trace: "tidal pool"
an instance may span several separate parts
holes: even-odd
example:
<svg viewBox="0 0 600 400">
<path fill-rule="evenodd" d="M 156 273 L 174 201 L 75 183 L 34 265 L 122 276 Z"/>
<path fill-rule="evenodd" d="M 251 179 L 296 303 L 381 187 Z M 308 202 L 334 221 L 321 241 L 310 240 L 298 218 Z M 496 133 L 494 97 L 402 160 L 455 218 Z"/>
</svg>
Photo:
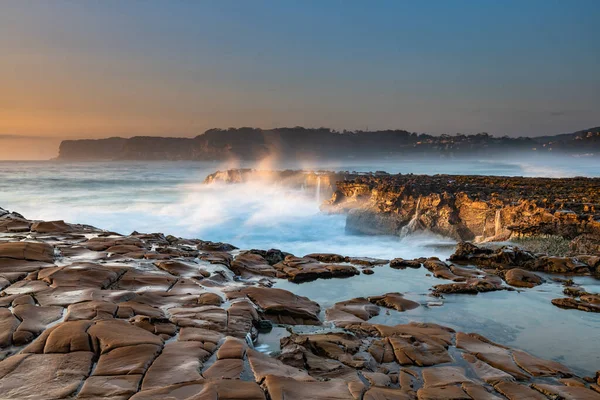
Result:
<svg viewBox="0 0 600 400">
<path fill-rule="evenodd" d="M 600 352 L 596 351 L 600 346 L 600 314 L 561 309 L 551 304 L 552 298 L 563 297 L 563 284 L 551 280 L 555 275 L 540 274 L 546 279 L 545 283 L 535 288 L 481 293 L 476 295 L 460 294 L 444 295 L 441 306 L 427 304 L 440 300 L 429 295 L 432 285 L 450 282 L 428 275 L 426 268 L 397 270 L 387 266 L 373 267 L 374 275 L 360 275 L 343 279 L 324 279 L 298 284 L 287 281 L 278 281 L 275 286 L 309 298 L 321 305 L 323 318 L 325 309 L 337 302 L 353 298 L 385 294 L 389 292 L 400 292 L 407 298 L 418 302 L 422 305 L 415 309 L 403 312 L 381 308 L 381 314 L 373 318 L 369 322 L 391 325 L 407 323 L 411 321 L 432 322 L 451 327 L 458 331 L 479 333 L 498 343 L 527 351 L 537 356 L 561 362 L 580 374 L 594 375 L 600 364 Z M 569 277 L 589 291 L 598 290 L 599 281 L 591 277 Z"/>
</svg>

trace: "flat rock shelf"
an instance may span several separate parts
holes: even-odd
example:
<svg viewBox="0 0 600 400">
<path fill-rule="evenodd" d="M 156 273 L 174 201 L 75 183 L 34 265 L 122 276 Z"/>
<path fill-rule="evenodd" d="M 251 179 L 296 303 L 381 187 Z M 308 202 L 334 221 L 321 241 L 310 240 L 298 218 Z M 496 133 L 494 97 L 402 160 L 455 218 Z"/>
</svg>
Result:
<svg viewBox="0 0 600 400">
<path fill-rule="evenodd" d="M 273 399 L 366 399 L 600 399 L 600 377 L 594 368 L 560 360 L 547 348 L 548 360 L 542 351 L 508 346 L 502 333 L 489 338 L 476 331 L 460 331 L 461 317 L 448 324 L 430 319 L 451 307 L 452 299 L 461 299 L 465 321 L 470 317 L 469 305 L 492 297 L 529 299 L 541 287 L 545 310 L 552 310 L 554 322 L 573 316 L 597 316 L 600 296 L 593 291 L 600 262 L 598 255 L 556 257 L 534 254 L 511 245 L 494 249 L 461 242 L 448 260 L 431 257 L 410 260 L 349 257 L 325 252 L 297 256 L 280 250 L 238 249 L 231 244 L 135 232 L 126 236 L 89 226 L 56 221 L 32 221 L 17 213 L 0 209 L 0 398 L 5 399 Z M 589 342 L 576 342 L 583 353 L 595 353 L 598 348 Z M 360 282 L 363 289 L 355 289 L 352 282 Z M 577 285 L 580 278 L 589 284 Z"/>
</svg>

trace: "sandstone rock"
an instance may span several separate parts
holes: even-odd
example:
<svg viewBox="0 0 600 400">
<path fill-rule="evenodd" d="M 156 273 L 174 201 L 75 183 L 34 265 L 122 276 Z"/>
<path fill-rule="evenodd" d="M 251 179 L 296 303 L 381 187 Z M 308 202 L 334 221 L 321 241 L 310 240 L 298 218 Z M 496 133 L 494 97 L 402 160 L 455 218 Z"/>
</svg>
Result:
<svg viewBox="0 0 600 400">
<path fill-rule="evenodd" d="M 62 399 L 75 393 L 81 383 L 88 375 L 92 365 L 93 353 L 89 352 L 73 352 L 66 354 L 24 354 L 12 357 L 0 362 L 0 391 L 3 399 Z"/>
<path fill-rule="evenodd" d="M 488 364 L 507 373 L 520 380 L 528 379 L 528 375 L 518 367 L 514 361 L 510 352 L 507 348 L 494 343 L 479 335 L 475 334 L 466 334 L 459 332 L 456 336 L 456 347 L 463 349 L 473 354 L 478 358 Z"/>
<path fill-rule="evenodd" d="M 329 263 L 337 263 L 344 262 L 346 258 L 346 257 L 338 254 L 326 253 L 312 253 L 304 256 L 304 258 L 310 258 L 316 260 L 320 262 Z"/>
<path fill-rule="evenodd" d="M 423 369 L 423 376 L 425 387 L 442 387 L 450 385 L 460 384 L 468 382 L 473 383 L 470 379 L 465 376 L 465 369 L 458 367 L 436 367 L 432 368 Z"/>
<path fill-rule="evenodd" d="M 390 261 L 390 267 L 393 268 L 397 269 L 412 268 L 420 268 L 422 263 L 418 260 L 407 260 L 400 258 L 396 258 Z"/>
<path fill-rule="evenodd" d="M 471 383 L 463 383 L 462 388 L 472 399 L 481 400 L 503 400 L 500 396 L 490 393 L 485 387 L 475 384 Z"/>
<path fill-rule="evenodd" d="M 118 306 L 114 303 L 102 301 L 88 301 L 69 305 L 66 313 L 65 321 L 83 320 L 106 319 L 113 318 L 117 312 Z"/>
<path fill-rule="evenodd" d="M 272 267 L 283 273 L 293 282 L 304 282 L 320 278 L 345 277 L 356 275 L 360 273 L 354 266 L 341 264 L 330 264 L 320 263 L 310 258 L 300 258 L 289 255 L 282 261 Z"/>
<path fill-rule="evenodd" d="M 449 294 L 453 293 L 460 294 L 476 294 L 480 293 L 500 290 L 504 290 L 501 284 L 502 281 L 499 278 L 489 275 L 482 278 L 471 278 L 464 282 L 435 285 L 433 288 L 433 293 L 437 295 L 442 294 Z"/>
<path fill-rule="evenodd" d="M 53 247 L 45 243 L 33 242 L 11 242 L 7 243 L 0 243 L 0 258 L 7 258 L 20 260 L 37 261 L 51 263 L 54 261 L 54 251 Z"/>
<path fill-rule="evenodd" d="M 129 290 L 138 292 L 151 291 L 167 291 L 176 282 L 176 278 L 170 276 L 141 272 L 143 271 L 128 270 L 117 283 L 117 289 Z"/>
<path fill-rule="evenodd" d="M 42 221 L 34 222 L 31 226 L 31 231 L 39 233 L 61 233 L 72 232 L 75 230 L 72 225 L 68 224 L 61 220 L 56 221 Z"/>
<path fill-rule="evenodd" d="M 457 386 L 445 386 L 441 387 L 425 387 L 418 390 L 417 393 L 418 400 L 471 400 L 470 396 L 464 392 L 462 388 Z"/>
<path fill-rule="evenodd" d="M 0 348 L 8 347 L 12 344 L 12 340 L 14 331 L 16 330 L 20 323 L 20 321 L 13 315 L 11 311 L 5 308 L 0 308 Z"/>
<path fill-rule="evenodd" d="M 61 323 L 45 330 L 37 339 L 23 350 L 23 353 L 43 353 L 47 354 L 52 353 L 87 352 L 93 351 L 90 338 L 87 332 L 92 323 L 89 321 L 71 321 Z"/>
<path fill-rule="evenodd" d="M 239 359 L 225 359 L 221 360 L 218 360 L 201 374 L 207 379 L 239 379 L 242 372 L 244 368 L 244 364 L 243 360 Z"/>
<path fill-rule="evenodd" d="M 202 378 L 199 372 L 204 362 L 211 355 L 207 351 L 203 349 L 201 343 L 191 341 L 172 342 L 165 345 L 161 354 L 159 355 L 148 369 L 144 377 L 141 388 L 144 390 L 154 389 L 180 383 L 194 381 Z"/>
<path fill-rule="evenodd" d="M 456 275 L 451 271 L 448 265 L 444 262 L 436 258 L 431 258 L 426 260 L 423 264 L 425 268 L 432 272 L 435 277 L 445 279 L 452 280 L 456 282 L 461 282 L 466 280 L 466 278 Z"/>
<path fill-rule="evenodd" d="M 11 295 L 19 295 L 30 294 L 44 291 L 48 289 L 48 285 L 44 282 L 40 281 L 35 281 L 23 280 L 15 283 L 9 286 L 4 289 L 4 293 Z"/>
<path fill-rule="evenodd" d="M 391 260 L 366 257 L 345 257 L 344 260 L 346 262 L 351 263 L 356 265 L 372 267 L 372 266 L 376 266 L 388 264 Z"/>
<path fill-rule="evenodd" d="M 379 372 L 373 372 L 363 371 L 362 374 L 367 380 L 371 386 L 385 387 L 390 386 L 391 380 L 389 376 L 383 373 Z"/>
<path fill-rule="evenodd" d="M 537 391 L 526 386 L 512 382 L 503 381 L 495 385 L 495 389 L 510 400 L 547 400 L 546 396 L 543 395 Z"/>
<path fill-rule="evenodd" d="M 268 356 L 255 350 L 248 350 L 248 359 L 257 383 L 262 383 L 265 378 L 270 375 L 274 376 L 291 378 L 300 381 L 310 381 L 315 380 L 303 369 L 295 368 L 291 366 L 287 365 L 276 359 Z"/>
<path fill-rule="evenodd" d="M 197 381 L 171 385 L 163 388 L 142 391 L 131 397 L 131 400 L 163 400 L 163 399 L 186 400 L 265 400 L 265 394 L 257 384 L 253 382 L 236 381 L 233 385 L 230 380 L 219 380 L 213 381 L 199 380 Z"/>
<path fill-rule="evenodd" d="M 501 381 L 510 381 L 515 380 L 513 376 L 499 369 L 495 368 L 488 364 L 476 358 L 473 354 L 464 353 L 460 355 L 469 363 L 470 368 L 474 371 L 478 378 L 484 381 L 489 384 L 493 385 Z"/>
<path fill-rule="evenodd" d="M 51 307 L 36 306 L 29 304 L 25 304 L 14 307 L 13 314 L 22 321 L 13 335 L 13 342 L 17 345 L 21 345 L 29 342 L 43 331 L 47 325 L 57 320 L 62 317 L 63 309 L 62 307 L 49 306 Z"/>
<path fill-rule="evenodd" d="M 572 257 L 564 257 L 542 256 L 537 259 L 533 268 L 533 269 L 552 273 L 585 274 L 590 272 L 589 266 Z"/>
<path fill-rule="evenodd" d="M 198 304 L 203 305 L 213 305 L 218 306 L 222 304 L 223 303 L 223 299 L 218 294 L 210 292 L 205 292 L 207 293 L 203 293 L 198 296 Z"/>
<path fill-rule="evenodd" d="M 338 182 L 332 200 L 322 207 L 325 211 L 347 213 L 346 230 L 368 234 L 405 234 L 422 229 L 459 240 L 506 240 L 512 235 L 556 235 L 571 239 L 582 234 L 598 235 L 598 216 L 590 203 L 600 204 L 596 181 L 588 179 L 548 179 L 540 178 L 440 175 L 432 176 L 399 174 L 387 176 L 360 176 Z M 564 207 L 568 202 L 569 210 Z"/>
<path fill-rule="evenodd" d="M 539 383 L 533 383 L 532 388 L 551 398 L 558 398 L 566 400 L 600 400 L 600 393 L 594 391 L 584 387 L 579 387 L 555 385 Z"/>
<path fill-rule="evenodd" d="M 532 253 L 523 250 L 515 246 L 504 246 L 494 251 L 490 249 L 476 246 L 470 243 L 459 243 L 454 254 L 449 257 L 451 261 L 459 263 L 469 263 L 481 267 L 504 269 L 508 268 L 517 267 L 528 269 L 535 262 L 536 258 Z"/>
<path fill-rule="evenodd" d="M 162 346 L 163 340 L 157 336 L 141 328 L 132 325 L 124 321 L 118 320 L 101 320 L 95 322 L 87 331 L 91 337 L 94 348 L 99 354 L 104 354 L 116 348 L 127 346 L 142 344 L 150 344 Z"/>
<path fill-rule="evenodd" d="M 504 277 L 507 283 L 512 286 L 521 287 L 525 287 L 530 288 L 539 285 L 543 282 L 543 279 L 534 273 L 518 268 L 514 268 L 505 272 Z"/>
<path fill-rule="evenodd" d="M 392 362 L 395 360 L 394 355 L 394 351 L 387 338 L 380 340 L 374 340 L 368 348 L 368 352 L 372 355 L 376 362 L 381 363 L 379 364 Z"/>
<path fill-rule="evenodd" d="M 4 218 L 0 220 L 0 232 L 12 233 L 23 232 L 29 232 L 30 230 L 31 222 L 27 220 L 20 218 Z"/>
<path fill-rule="evenodd" d="M 340 325 L 351 322 L 359 322 L 366 321 L 379 314 L 379 308 L 368 300 L 364 298 L 358 298 L 336 303 L 334 306 L 326 310 L 325 316 L 326 320 L 335 322 L 337 326 Z"/>
<path fill-rule="evenodd" d="M 566 309 L 575 309 L 587 312 L 600 312 L 600 304 L 588 303 L 590 302 L 575 299 L 571 298 L 558 298 L 556 299 L 552 299 L 551 301 L 555 306 Z"/>
<path fill-rule="evenodd" d="M 140 344 L 116 348 L 107 353 L 103 354 L 99 357 L 97 365 L 93 372 L 93 375 L 103 376 L 124 375 L 141 375 L 145 374 L 148 368 L 162 349 L 161 346 L 150 344 Z"/>
<path fill-rule="evenodd" d="M 276 323 L 290 324 L 293 325 L 299 324 L 308 325 L 321 325 L 318 316 L 321 306 L 305 297 L 295 295 L 292 293 L 282 289 L 255 287 L 247 287 L 234 292 L 227 292 L 228 297 L 246 296 L 261 308 L 264 317 Z"/>
<path fill-rule="evenodd" d="M 395 388 L 372 387 L 366 391 L 364 395 L 363 400 L 411 400 L 415 399 L 415 393 L 407 390 Z"/>
<path fill-rule="evenodd" d="M 260 255 L 249 252 L 244 252 L 235 257 L 235 258 L 231 264 L 230 268 L 236 275 L 245 276 L 258 275 L 272 277 L 285 277 L 285 274 L 277 270 L 264 258 Z"/>
<path fill-rule="evenodd" d="M 572 375 L 572 372 L 565 366 L 560 363 L 554 361 L 546 360 L 539 358 L 522 351 L 515 351 L 513 353 L 513 357 L 517 365 L 535 377 L 544 376 L 562 375 L 567 377 Z"/>
<path fill-rule="evenodd" d="M 34 272 L 46 267 L 53 267 L 54 265 L 48 262 L 33 261 L 29 261 L 10 258 L 4 258 L 0 257 L 0 268 L 3 272 L 3 276 L 7 277 L 6 273 L 7 274 L 14 274 L 18 276 L 32 272 Z M 19 279 L 8 279 L 13 283 Z"/>
<path fill-rule="evenodd" d="M 165 318 L 165 314 L 161 309 L 148 304 L 137 301 L 130 300 L 130 301 L 121 302 L 118 304 L 117 317 L 120 318 L 129 318 L 133 317 L 137 315 L 142 315 L 147 316 L 153 318 Z M 154 304 L 160 305 L 158 306 L 164 305 L 159 301 Z M 137 300 L 144 300 L 144 298 L 136 297 Z"/>
<path fill-rule="evenodd" d="M 479 271 L 475 269 L 467 268 L 460 267 L 453 264 L 449 266 L 449 267 L 452 273 L 453 273 L 458 276 L 462 276 L 468 278 L 478 277 L 479 276 L 483 274 Z"/>
<path fill-rule="evenodd" d="M 232 337 L 227 337 L 225 341 L 222 345 L 217 352 L 217 360 L 226 359 L 243 359 L 247 348 L 247 344 L 243 341 Z"/>
<path fill-rule="evenodd" d="M 179 276 L 190 277 L 199 276 L 204 277 L 208 277 L 210 274 L 204 270 L 202 270 L 198 264 L 180 261 L 181 260 L 170 260 L 166 261 L 159 261 L 154 263 L 157 267 L 173 275 Z"/>
<path fill-rule="evenodd" d="M 195 400 L 199 397 L 203 400 L 199 395 L 207 386 L 207 382 L 203 379 L 197 381 L 181 383 L 155 389 L 145 390 L 140 391 L 130 398 L 130 400 L 160 400 L 167 399 L 172 400 Z M 207 397 L 212 400 L 214 398 Z"/>
<path fill-rule="evenodd" d="M 39 272 L 38 279 L 42 280 L 54 287 L 72 287 L 81 288 L 88 287 L 104 289 L 114 283 L 125 270 L 124 268 L 120 267 L 103 266 L 95 263 L 76 263 L 68 266 L 55 268 L 51 269 L 47 268 Z"/>
<path fill-rule="evenodd" d="M 381 296 L 372 296 L 367 298 L 370 302 L 383 307 L 390 308 L 394 309 L 398 311 L 405 311 L 413 309 L 419 307 L 419 303 L 404 298 L 402 294 L 398 293 L 388 293 Z"/>
<path fill-rule="evenodd" d="M 224 336 L 223 334 L 210 330 L 199 328 L 185 327 L 180 329 L 179 337 L 178 340 L 183 341 L 198 341 L 204 343 L 211 343 L 216 345 Z"/>
<path fill-rule="evenodd" d="M 223 265 L 229 268 L 232 261 L 233 261 L 233 257 L 231 254 L 224 252 L 211 252 L 207 253 L 204 253 L 197 255 L 200 260 L 206 261 L 212 264 L 218 264 Z"/>
<path fill-rule="evenodd" d="M 390 337 L 389 340 L 394 352 L 397 362 L 402 365 L 406 365 L 429 366 L 453 361 L 445 347 L 433 340 L 429 340 L 422 338 L 422 341 L 413 336 L 406 336 L 397 337 Z"/>
<path fill-rule="evenodd" d="M 142 379 L 142 375 L 124 375 L 120 376 L 93 376 L 86 379 L 77 397 L 79 399 L 103 399 L 108 398 L 112 400 L 126 400 L 136 393 Z"/>
<path fill-rule="evenodd" d="M 263 385 L 267 390 L 272 400 L 301 400 L 305 399 L 322 400 L 355 400 L 361 398 L 354 395 L 349 384 L 343 381 L 313 382 L 298 381 L 291 378 L 270 375 L 265 378 Z"/>
<path fill-rule="evenodd" d="M 196 245 L 197 249 L 202 251 L 221 252 L 227 252 L 232 251 L 238 248 L 228 243 L 218 242 L 205 241 L 201 241 Z"/>
</svg>

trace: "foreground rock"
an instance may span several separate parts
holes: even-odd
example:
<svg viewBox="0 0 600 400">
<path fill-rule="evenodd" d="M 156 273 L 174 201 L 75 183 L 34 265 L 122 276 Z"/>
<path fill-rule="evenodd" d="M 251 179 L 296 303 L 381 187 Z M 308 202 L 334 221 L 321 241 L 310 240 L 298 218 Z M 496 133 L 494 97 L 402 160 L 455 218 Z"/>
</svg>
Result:
<svg viewBox="0 0 600 400">
<path fill-rule="evenodd" d="M 42 224 L 11 213 L 18 220 L 19 232 L 3 232 L 0 247 L 0 350 L 0 399 L 186 399 L 190 400 L 343 399 L 458 399 L 533 398 L 598 399 L 600 394 L 590 378 L 577 377 L 564 365 L 494 343 L 479 334 L 456 332 L 450 328 L 431 323 L 410 323 L 391 326 L 374 323 L 378 315 L 394 310 L 408 313 L 421 305 L 398 292 L 341 301 L 325 311 L 325 320 L 338 328 L 322 325 L 320 304 L 282 289 L 268 287 L 276 277 L 295 280 L 341 276 L 357 269 L 354 265 L 375 267 L 388 260 L 346 258 L 335 254 L 313 254 L 300 258 L 276 250 L 236 252 L 232 245 L 138 233 L 122 236 L 85 226 L 60 223 Z M 438 285 L 481 290 L 501 287 L 501 276 L 432 259 L 393 262 L 397 268 L 424 266 L 430 273 L 450 283 Z M 253 349 L 259 329 L 270 329 L 275 322 L 290 330 L 280 341 L 280 351 L 273 357 Z M 502 270 L 507 283 L 536 283 L 533 272 L 511 269 Z M 575 288 L 566 288 L 567 299 L 596 305 L 598 296 Z"/>
</svg>

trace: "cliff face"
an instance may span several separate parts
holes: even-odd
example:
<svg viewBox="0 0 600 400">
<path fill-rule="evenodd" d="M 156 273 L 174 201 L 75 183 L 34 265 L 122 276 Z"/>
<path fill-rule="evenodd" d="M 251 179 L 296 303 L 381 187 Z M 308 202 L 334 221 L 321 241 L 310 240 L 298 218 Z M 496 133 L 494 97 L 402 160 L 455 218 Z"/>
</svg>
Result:
<svg viewBox="0 0 600 400">
<path fill-rule="evenodd" d="M 337 182 L 337 189 L 330 200 L 321 207 L 326 212 L 347 213 L 347 230 L 358 233 L 404 235 L 417 230 L 426 230 L 460 240 L 505 240 L 512 236 L 527 235 L 559 235 L 570 240 L 584 234 L 600 237 L 600 179 L 577 178 L 569 179 L 556 179 L 509 177 L 454 176 L 442 175 L 430 176 L 395 175 L 386 177 L 365 176 L 346 181 Z"/>
<path fill-rule="evenodd" d="M 365 132 L 339 132 L 324 128 L 312 129 L 297 127 L 266 130 L 253 128 L 227 129 L 212 129 L 194 138 L 176 138 L 154 137 L 113 138 L 93 140 L 70 140 L 62 142 L 59 149 L 59 159 L 64 160 L 226 160 L 230 159 L 247 160 L 259 160 L 269 157 L 288 161 L 321 158 L 334 159 L 383 157 L 409 154 L 413 156 L 491 156 L 509 151 L 531 154 L 548 153 L 600 153 L 600 128 L 561 135 L 538 138 L 519 138 L 495 137 L 487 134 L 442 136 L 412 133 L 400 130 Z"/>
</svg>

